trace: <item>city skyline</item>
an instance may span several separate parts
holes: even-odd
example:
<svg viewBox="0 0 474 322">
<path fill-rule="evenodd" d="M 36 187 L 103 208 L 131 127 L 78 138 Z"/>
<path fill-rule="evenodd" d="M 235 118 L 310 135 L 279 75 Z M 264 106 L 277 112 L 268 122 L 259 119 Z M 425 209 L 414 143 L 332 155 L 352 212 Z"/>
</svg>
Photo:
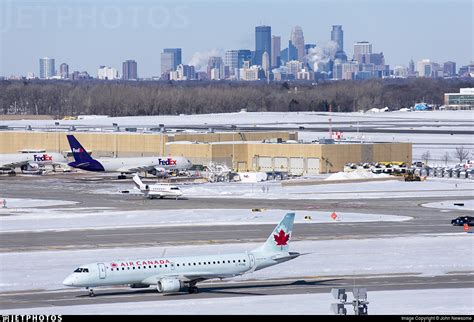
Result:
<svg viewBox="0 0 474 322">
<path fill-rule="evenodd" d="M 250 19 L 238 23 L 238 28 L 225 26 L 215 27 L 221 19 L 218 14 L 213 25 L 201 11 L 206 3 L 217 13 L 232 7 L 233 1 L 218 3 L 209 1 L 199 2 L 200 6 L 196 6 L 194 2 L 169 3 L 155 7 L 148 1 L 139 2 L 135 7 L 130 3 L 112 6 L 110 2 L 102 1 L 88 7 L 73 1 L 69 6 L 59 5 L 59 1 L 42 1 L 42 6 L 20 1 L 7 7 L 3 4 L 5 12 L 14 12 L 10 22 L 4 22 L 1 30 L 2 34 L 0 64 L 0 76 L 25 75 L 29 72 L 38 73 L 37 60 L 45 56 L 55 58 L 56 64 L 67 63 L 71 70 L 87 71 L 93 75 L 99 66 L 106 65 L 120 70 L 123 62 L 132 58 L 139 63 L 139 77 L 159 76 L 161 72 L 160 53 L 166 48 L 182 48 L 182 63 L 187 64 L 198 54 L 202 57 L 215 56 L 212 52 L 220 52 L 222 57 L 227 50 L 249 49 L 255 50 L 255 26 L 266 25 L 271 27 L 271 36 L 280 36 L 283 50 L 290 39 L 290 33 L 295 26 L 302 27 L 305 42 L 323 46 L 330 40 L 332 25 L 342 25 L 344 33 L 344 48 L 348 57 L 352 57 L 352 49 L 355 42 L 368 41 L 374 46 L 374 52 L 384 52 L 386 63 L 393 67 L 400 65 L 408 66 L 409 60 L 419 61 L 426 58 L 439 63 L 454 61 L 460 66 L 469 64 L 472 59 L 472 4 L 468 1 L 457 1 L 446 3 L 442 1 L 411 3 L 407 1 L 388 2 L 383 5 L 373 1 L 363 1 L 352 5 L 346 1 L 319 1 L 313 2 L 298 1 L 292 4 L 321 10 L 327 13 L 308 24 L 308 14 L 295 15 L 283 18 L 278 5 L 271 9 L 272 15 L 257 17 L 259 11 L 248 13 Z M 174 17 L 162 26 L 135 23 L 126 19 L 124 14 L 133 8 L 137 11 L 153 8 Z M 26 50 L 18 49 L 40 32 L 49 31 L 50 38 L 43 34 L 40 41 Z M 380 8 L 399 18 L 403 14 L 406 19 L 392 22 L 379 16 Z M 369 13 L 361 14 L 355 22 L 346 16 L 349 7 L 353 16 L 370 8 Z M 444 17 L 454 10 L 459 19 L 451 19 L 448 24 Z M 430 19 L 422 19 L 414 13 L 421 8 Z M 255 3 L 256 10 L 269 4 L 267 0 Z M 90 36 L 86 44 L 81 44 L 79 34 Z M 161 37 L 153 41 L 148 36 L 152 31 Z M 113 26 L 113 14 L 123 17 Z M 127 38 L 127 42 L 117 41 L 117 37 L 121 39 Z M 214 33 L 223 33 L 221 37 L 216 37 Z M 408 27 L 411 33 L 402 32 Z M 104 32 L 109 37 L 104 42 Z M 281 5 L 286 3 L 277 1 Z"/>
</svg>

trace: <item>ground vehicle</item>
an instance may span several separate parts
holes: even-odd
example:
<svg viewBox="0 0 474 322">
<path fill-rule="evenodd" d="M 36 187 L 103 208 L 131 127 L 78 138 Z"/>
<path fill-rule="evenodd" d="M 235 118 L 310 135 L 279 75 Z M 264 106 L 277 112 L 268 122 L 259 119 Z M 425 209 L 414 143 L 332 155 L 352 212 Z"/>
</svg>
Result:
<svg viewBox="0 0 474 322">
<path fill-rule="evenodd" d="M 454 226 L 462 226 L 467 223 L 469 227 L 470 226 L 474 226 L 474 217 L 470 216 L 461 216 L 463 217 L 458 217 L 452 220 L 451 223 Z"/>
</svg>

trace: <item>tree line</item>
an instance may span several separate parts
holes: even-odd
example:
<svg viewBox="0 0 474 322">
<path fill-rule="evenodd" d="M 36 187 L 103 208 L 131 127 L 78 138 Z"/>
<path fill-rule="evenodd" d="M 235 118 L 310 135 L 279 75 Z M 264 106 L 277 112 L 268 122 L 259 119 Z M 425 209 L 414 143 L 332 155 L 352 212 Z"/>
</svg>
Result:
<svg viewBox="0 0 474 322">
<path fill-rule="evenodd" d="M 115 116 L 197 114 L 235 112 L 245 109 L 249 112 L 262 111 L 278 112 L 299 111 L 328 111 L 330 105 L 335 112 L 365 111 L 372 108 L 381 108 L 388 107 L 392 110 L 411 107 L 420 102 L 436 105 L 444 105 L 444 93 L 459 92 L 459 88 L 474 87 L 474 79 L 443 79 L 416 78 L 412 79 L 375 79 L 363 81 L 328 81 L 320 83 L 302 82 L 281 82 L 277 83 L 222 81 L 198 81 L 176 82 L 154 81 L 102 81 L 96 80 L 68 81 L 50 80 L 12 81 L 6 80 L 0 82 L 0 114 L 18 114 L 51 115 L 57 117 L 97 114 Z"/>
</svg>

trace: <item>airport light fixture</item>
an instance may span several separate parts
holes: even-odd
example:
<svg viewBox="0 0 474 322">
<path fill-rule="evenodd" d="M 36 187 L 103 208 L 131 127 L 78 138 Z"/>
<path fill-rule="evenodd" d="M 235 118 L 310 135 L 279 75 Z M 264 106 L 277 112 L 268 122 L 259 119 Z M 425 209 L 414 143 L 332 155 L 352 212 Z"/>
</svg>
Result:
<svg viewBox="0 0 474 322">
<path fill-rule="evenodd" d="M 353 305 L 354 315 L 368 315 L 368 306 L 369 302 L 367 300 L 367 288 L 354 288 L 352 292 L 353 294 L 354 300 L 350 302 L 347 302 L 347 296 L 345 288 L 331 288 L 331 293 L 335 299 L 339 300 L 341 302 L 331 304 L 331 308 L 334 313 L 338 315 L 347 315 L 347 310 L 344 305 Z"/>
</svg>

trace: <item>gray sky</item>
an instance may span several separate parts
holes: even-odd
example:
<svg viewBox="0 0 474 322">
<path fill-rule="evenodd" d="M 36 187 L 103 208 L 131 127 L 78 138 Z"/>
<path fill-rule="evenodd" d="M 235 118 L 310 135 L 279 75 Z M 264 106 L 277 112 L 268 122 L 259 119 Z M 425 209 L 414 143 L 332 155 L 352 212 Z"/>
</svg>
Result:
<svg viewBox="0 0 474 322">
<path fill-rule="evenodd" d="M 137 60 L 139 77 L 149 77 L 160 74 L 160 54 L 163 48 L 181 47 L 183 51 L 183 63 L 189 63 L 194 57 L 194 61 L 205 60 L 209 53 L 235 49 L 255 49 L 255 26 L 263 24 L 272 26 L 272 34 L 282 36 L 282 49 L 287 46 L 292 26 L 298 25 L 302 27 L 306 43 L 315 43 L 321 45 L 329 41 L 332 24 L 342 24 L 344 32 L 344 49 L 350 59 L 353 53 L 353 44 L 357 41 L 371 41 L 374 52 L 383 52 L 387 63 L 393 68 L 397 65 L 407 65 L 412 57 L 415 61 L 425 58 L 440 63 L 450 60 L 457 62 L 457 69 L 473 60 L 473 20 L 474 12 L 472 0 L 370 0 L 360 1 L 338 0 L 291 0 L 281 1 L 257 0 L 185 1 L 181 0 L 167 1 L 54 0 L 0 0 L 0 75 L 26 75 L 29 71 L 39 75 L 39 58 L 46 56 L 56 59 L 56 70 L 63 61 L 69 64 L 71 72 L 75 70 L 85 70 L 95 77 L 100 64 L 117 68 L 121 74 L 122 62 L 128 59 Z"/>
</svg>

